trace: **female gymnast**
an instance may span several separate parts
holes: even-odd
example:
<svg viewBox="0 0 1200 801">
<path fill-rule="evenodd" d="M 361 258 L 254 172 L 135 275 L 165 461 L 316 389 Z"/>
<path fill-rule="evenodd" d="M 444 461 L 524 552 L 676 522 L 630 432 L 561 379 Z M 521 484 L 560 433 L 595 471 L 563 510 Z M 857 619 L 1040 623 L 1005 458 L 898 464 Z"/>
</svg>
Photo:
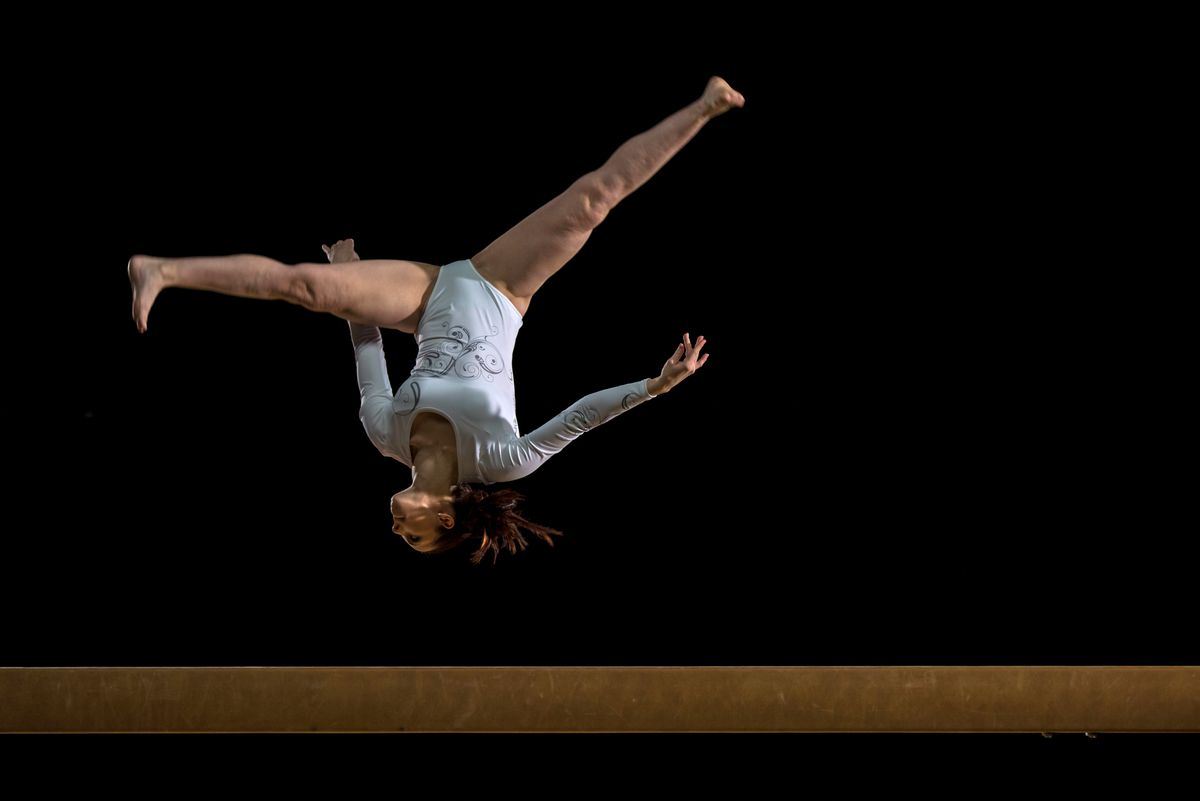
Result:
<svg viewBox="0 0 1200 801">
<path fill-rule="evenodd" d="M 528 521 L 516 508 L 523 496 L 512 490 L 485 491 L 470 484 L 515 480 L 528 475 L 579 435 L 678 385 L 707 362 L 702 335 L 693 342 L 687 332 L 657 376 L 588 394 L 537 430 L 521 436 L 516 419 L 512 352 L 525 313 L 538 288 L 576 254 L 615 204 L 643 185 L 711 119 L 744 103 L 744 98 L 720 77 L 711 78 L 701 98 L 624 144 L 598 169 L 587 174 L 471 258 L 440 266 L 410 261 L 357 258 L 352 239 L 323 248 L 333 265 L 285 264 L 263 256 L 246 254 L 217 257 L 168 258 L 134 255 L 127 268 L 133 291 L 133 318 L 143 334 L 157 293 L 168 287 L 202 289 L 242 297 L 283 300 L 349 321 L 361 394 L 360 417 L 370 441 L 383 453 L 412 468 L 412 486 L 391 496 L 393 531 L 421 553 L 441 553 L 469 542 L 478 544 L 471 561 L 477 565 L 490 549 L 494 562 L 502 548 L 514 553 L 526 547 L 522 527 L 549 543 L 562 532 Z M 411 375 L 393 394 L 382 350 L 381 326 L 414 334 L 419 350 Z"/>
</svg>

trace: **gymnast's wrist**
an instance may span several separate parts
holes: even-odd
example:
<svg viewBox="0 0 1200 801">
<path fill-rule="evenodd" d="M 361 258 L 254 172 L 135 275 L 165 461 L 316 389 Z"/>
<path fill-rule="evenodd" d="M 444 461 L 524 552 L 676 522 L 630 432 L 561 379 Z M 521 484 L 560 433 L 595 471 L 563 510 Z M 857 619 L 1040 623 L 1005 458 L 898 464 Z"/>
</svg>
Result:
<svg viewBox="0 0 1200 801">
<path fill-rule="evenodd" d="M 661 376 L 646 379 L 646 388 L 649 395 L 653 397 L 663 394 L 669 390 Z"/>
</svg>

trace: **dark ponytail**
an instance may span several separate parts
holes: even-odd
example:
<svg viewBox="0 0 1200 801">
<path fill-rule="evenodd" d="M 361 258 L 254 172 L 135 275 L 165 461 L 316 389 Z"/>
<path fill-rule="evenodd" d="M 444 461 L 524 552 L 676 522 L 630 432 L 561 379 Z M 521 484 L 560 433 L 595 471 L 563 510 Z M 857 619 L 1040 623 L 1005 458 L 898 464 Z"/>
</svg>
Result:
<svg viewBox="0 0 1200 801">
<path fill-rule="evenodd" d="M 442 531 L 435 553 L 451 549 L 468 542 L 479 544 L 471 559 L 472 564 L 479 564 L 489 550 L 493 553 L 493 565 L 502 549 L 514 554 L 527 547 L 527 542 L 520 529 L 524 529 L 553 546 L 552 535 L 561 536 L 563 532 L 529 521 L 516 507 L 526 496 L 513 490 L 505 489 L 489 491 L 476 488 L 466 482 L 453 486 L 451 493 L 455 509 L 456 523 L 453 529 Z"/>
</svg>

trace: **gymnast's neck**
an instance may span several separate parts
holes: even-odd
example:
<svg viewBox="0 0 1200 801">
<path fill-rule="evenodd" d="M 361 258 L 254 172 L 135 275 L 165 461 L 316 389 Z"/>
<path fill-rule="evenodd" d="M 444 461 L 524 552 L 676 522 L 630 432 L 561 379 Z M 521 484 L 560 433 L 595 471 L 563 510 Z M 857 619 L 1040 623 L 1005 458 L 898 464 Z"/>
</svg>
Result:
<svg viewBox="0 0 1200 801">
<path fill-rule="evenodd" d="M 436 495 L 448 495 L 458 478 L 458 459 L 454 449 L 449 447 L 429 444 L 419 449 L 414 449 L 412 455 L 412 486 L 415 490 Z"/>
</svg>

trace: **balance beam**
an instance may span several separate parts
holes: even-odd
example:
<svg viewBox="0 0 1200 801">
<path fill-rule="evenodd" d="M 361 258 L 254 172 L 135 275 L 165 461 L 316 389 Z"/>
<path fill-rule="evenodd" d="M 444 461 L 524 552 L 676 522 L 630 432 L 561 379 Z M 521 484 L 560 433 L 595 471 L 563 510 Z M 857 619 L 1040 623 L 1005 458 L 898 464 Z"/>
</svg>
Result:
<svg viewBox="0 0 1200 801">
<path fill-rule="evenodd" d="M 1200 666 L 896 666 L 784 667 L 0 667 L 0 733 L 131 732 L 1086 732 L 1200 732 Z"/>
</svg>

